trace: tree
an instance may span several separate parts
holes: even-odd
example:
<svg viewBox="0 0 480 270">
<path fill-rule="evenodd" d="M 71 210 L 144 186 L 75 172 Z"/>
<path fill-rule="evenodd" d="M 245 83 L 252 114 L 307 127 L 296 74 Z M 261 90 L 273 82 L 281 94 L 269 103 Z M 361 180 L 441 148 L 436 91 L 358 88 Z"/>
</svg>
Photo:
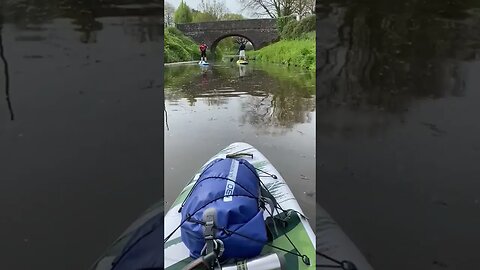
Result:
<svg viewBox="0 0 480 270">
<path fill-rule="evenodd" d="M 241 14 L 231 13 L 227 13 L 223 16 L 222 20 L 243 20 L 244 18 Z"/>
<path fill-rule="evenodd" d="M 248 9 L 253 11 L 253 15 L 260 16 L 267 15 L 272 18 L 276 18 L 280 16 L 281 16 L 281 9 L 282 11 L 281 1 L 290 1 L 288 0 L 240 0 L 240 3 L 243 5 L 244 9 Z"/>
<path fill-rule="evenodd" d="M 174 6 L 170 3 L 165 1 L 164 12 L 164 25 L 167 27 L 172 26 L 174 22 L 174 16 L 175 10 Z"/>
<path fill-rule="evenodd" d="M 189 8 L 187 4 L 182 1 L 184 0 L 182 0 L 179 6 L 175 12 L 174 15 L 174 20 L 175 24 L 184 23 L 188 23 L 192 22 L 193 18 L 191 9 Z"/>
<path fill-rule="evenodd" d="M 296 2 L 293 9 L 294 13 L 298 14 L 300 18 L 303 18 L 310 14 L 314 13 L 315 5 L 315 0 L 296 0 Z"/>
<path fill-rule="evenodd" d="M 242 4 L 244 9 L 251 10 L 255 16 L 264 16 L 266 15 L 272 18 L 276 18 L 281 17 L 288 16 L 292 15 L 296 13 L 303 17 L 307 14 L 314 10 L 315 4 L 315 0 L 240 0 L 241 4 Z"/>
<path fill-rule="evenodd" d="M 217 21 L 217 18 L 211 14 L 210 13 L 200 12 L 196 12 L 194 13 L 193 14 L 193 18 L 192 22 L 196 23 L 201 22 Z"/>
<path fill-rule="evenodd" d="M 226 14 L 227 14 L 228 10 L 226 7 L 225 2 L 220 0 L 221 1 L 213 0 L 201 0 L 201 2 L 199 5 L 199 9 L 202 13 L 206 13 L 212 16 L 215 20 L 216 21 L 220 20 Z"/>
</svg>

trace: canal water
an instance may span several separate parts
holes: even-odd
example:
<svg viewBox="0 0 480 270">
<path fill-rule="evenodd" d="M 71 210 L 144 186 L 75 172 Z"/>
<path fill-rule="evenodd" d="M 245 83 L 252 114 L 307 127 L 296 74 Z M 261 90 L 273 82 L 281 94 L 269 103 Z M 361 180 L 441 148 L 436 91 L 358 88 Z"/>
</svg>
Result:
<svg viewBox="0 0 480 270">
<path fill-rule="evenodd" d="M 162 49 L 163 32 L 162 21 L 160 8 L 152 6 L 97 6 L 90 1 L 1 1 L 0 7 L 3 57 L 0 63 L 0 269 L 87 269 L 120 233 L 146 208 L 161 198 L 163 194 L 162 171 L 159 165 L 163 157 L 162 101 Z M 6 96 L 7 92 L 10 98 L 10 111 Z"/>
<path fill-rule="evenodd" d="M 191 65 L 169 66 L 165 68 L 165 166 L 165 199 L 167 209 L 191 178 L 206 161 L 225 147 L 234 142 L 245 142 L 251 144 L 266 156 L 286 180 L 307 216 L 311 218 L 313 227 L 315 219 L 315 73 L 296 68 L 287 68 L 275 65 L 262 65 L 253 63 L 246 65 L 219 61 L 208 67 L 200 67 L 196 64 Z"/>
<path fill-rule="evenodd" d="M 480 7 L 476 1 L 334 1 L 322 1 L 317 10 L 317 56 L 319 63 L 317 71 L 317 165 L 316 176 L 318 193 L 316 197 L 318 204 L 327 210 L 368 258 L 375 269 L 463 269 L 478 268 L 480 244 L 480 115 Z"/>
</svg>

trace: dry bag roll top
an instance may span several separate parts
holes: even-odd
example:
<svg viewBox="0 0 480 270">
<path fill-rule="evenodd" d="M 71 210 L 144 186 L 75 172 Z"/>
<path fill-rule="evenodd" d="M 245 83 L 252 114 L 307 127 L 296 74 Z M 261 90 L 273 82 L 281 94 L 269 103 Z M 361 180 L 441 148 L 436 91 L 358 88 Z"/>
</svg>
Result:
<svg viewBox="0 0 480 270">
<path fill-rule="evenodd" d="M 224 248 L 221 260 L 251 258 L 259 255 L 267 240 L 267 235 L 263 213 L 260 202 L 261 192 L 260 179 L 255 169 L 247 160 L 227 158 L 213 160 L 205 168 L 187 197 L 181 209 L 182 220 L 181 233 L 181 239 L 190 251 L 191 257 L 196 258 L 200 257 L 205 246 L 205 226 L 202 222 L 205 210 L 213 208 L 216 213 L 215 224 L 216 228 L 214 238 L 222 240 Z"/>
</svg>

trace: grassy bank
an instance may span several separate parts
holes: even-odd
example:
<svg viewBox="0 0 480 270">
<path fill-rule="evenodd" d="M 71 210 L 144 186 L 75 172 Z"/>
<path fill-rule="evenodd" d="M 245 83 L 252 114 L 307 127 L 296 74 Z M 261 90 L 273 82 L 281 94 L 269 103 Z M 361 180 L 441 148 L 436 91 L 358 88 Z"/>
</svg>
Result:
<svg viewBox="0 0 480 270">
<path fill-rule="evenodd" d="M 315 35 L 316 19 L 315 14 L 298 21 L 290 19 L 283 22 L 279 20 L 279 24 L 281 39 L 279 42 L 272 44 L 257 51 L 249 53 L 249 58 L 259 62 L 263 62 L 274 63 L 297 66 L 311 70 L 315 70 L 316 50 Z"/>
<path fill-rule="evenodd" d="M 260 62 L 277 63 L 281 64 L 297 66 L 311 70 L 315 70 L 316 62 L 316 55 L 315 32 L 310 32 L 307 38 L 292 40 L 280 40 L 280 41 L 263 48 L 259 50 L 250 52 L 248 56 L 249 59 Z"/>
<path fill-rule="evenodd" d="M 165 63 L 177 62 L 186 61 L 197 60 L 201 57 L 198 49 L 198 45 L 191 39 L 182 34 L 178 29 L 171 27 L 164 30 L 165 37 L 164 58 Z"/>
</svg>

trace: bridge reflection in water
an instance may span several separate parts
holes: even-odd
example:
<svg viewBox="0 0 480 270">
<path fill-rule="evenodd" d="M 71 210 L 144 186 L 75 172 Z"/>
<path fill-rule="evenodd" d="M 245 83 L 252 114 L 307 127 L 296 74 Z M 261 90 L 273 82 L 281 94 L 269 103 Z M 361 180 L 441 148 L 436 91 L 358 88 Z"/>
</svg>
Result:
<svg viewBox="0 0 480 270">
<path fill-rule="evenodd" d="M 241 98 L 239 100 L 249 100 L 241 110 L 243 113 L 242 120 L 256 126 L 260 129 L 268 130 L 269 126 L 287 130 L 297 124 L 311 121 L 311 114 L 315 109 L 315 87 L 314 74 L 310 72 L 300 73 L 298 69 L 286 69 L 282 67 L 268 66 L 268 69 L 264 69 L 259 66 L 250 65 L 223 64 L 201 69 L 195 66 L 167 67 L 165 74 L 165 98 L 167 103 L 175 103 L 182 99 L 188 100 L 188 104 L 193 107 L 199 100 L 210 106 L 226 105 L 237 100 L 233 98 Z"/>
</svg>

